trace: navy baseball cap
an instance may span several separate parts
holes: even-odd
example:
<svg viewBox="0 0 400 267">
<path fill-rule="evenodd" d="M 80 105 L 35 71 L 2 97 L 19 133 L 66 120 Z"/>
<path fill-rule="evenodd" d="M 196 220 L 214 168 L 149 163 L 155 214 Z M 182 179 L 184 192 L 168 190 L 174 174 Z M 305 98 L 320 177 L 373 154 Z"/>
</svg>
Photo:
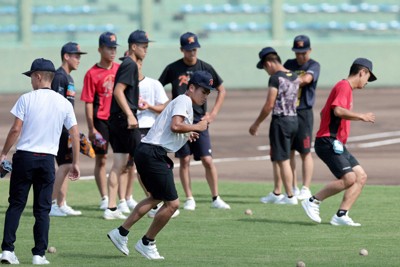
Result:
<svg viewBox="0 0 400 267">
<path fill-rule="evenodd" d="M 115 34 L 111 32 L 105 32 L 101 34 L 99 38 L 99 46 L 113 47 L 117 47 L 118 46 L 117 42 L 117 38 Z"/>
<path fill-rule="evenodd" d="M 181 35 L 180 39 L 181 49 L 189 51 L 195 48 L 199 48 L 201 47 L 198 41 L 198 38 L 196 34 L 189 32 L 188 32 Z"/>
<path fill-rule="evenodd" d="M 194 84 L 209 90 L 213 90 L 215 89 L 213 86 L 213 78 L 211 74 L 209 72 L 205 71 L 195 71 L 191 76 L 189 82 L 189 84 Z"/>
<path fill-rule="evenodd" d="M 82 52 L 80 49 L 80 45 L 74 42 L 68 42 L 62 47 L 61 52 L 61 54 L 62 58 L 64 54 L 87 54 L 87 52 Z"/>
<path fill-rule="evenodd" d="M 128 42 L 129 44 L 134 43 L 144 43 L 155 42 L 153 41 L 148 39 L 148 35 L 145 31 L 139 30 L 137 30 L 133 32 L 129 35 Z"/>
<path fill-rule="evenodd" d="M 300 35 L 296 36 L 293 42 L 292 52 L 293 51 L 298 53 L 302 53 L 306 52 L 311 49 L 311 45 L 309 37 L 305 35 Z"/>
<path fill-rule="evenodd" d="M 21 73 L 29 77 L 31 76 L 31 74 L 37 71 L 43 71 L 54 72 L 56 71 L 53 63 L 49 60 L 42 58 L 38 58 L 33 61 L 31 65 L 31 69 L 30 70 L 23 73 Z"/>
<path fill-rule="evenodd" d="M 373 66 L 371 61 L 365 58 L 357 58 L 353 63 L 352 65 L 359 65 L 364 67 L 368 69 L 370 73 L 370 76 L 368 80 L 370 82 L 377 80 L 376 76 L 373 74 L 372 69 L 373 71 Z"/>
<path fill-rule="evenodd" d="M 123 61 L 129 54 L 129 50 L 127 50 L 123 53 L 125 54 L 121 57 L 119 57 L 119 60 Z"/>
<path fill-rule="evenodd" d="M 273 53 L 277 55 L 277 52 L 271 47 L 264 47 L 259 53 L 259 57 L 260 59 L 256 66 L 259 69 L 263 69 L 265 55 L 266 57 L 269 54 Z"/>
</svg>

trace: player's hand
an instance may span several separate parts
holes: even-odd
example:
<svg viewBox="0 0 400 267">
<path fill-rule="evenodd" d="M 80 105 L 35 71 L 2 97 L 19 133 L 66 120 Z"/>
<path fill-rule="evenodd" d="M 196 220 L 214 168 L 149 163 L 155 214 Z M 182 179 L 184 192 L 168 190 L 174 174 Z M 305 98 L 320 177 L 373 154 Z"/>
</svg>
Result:
<svg viewBox="0 0 400 267">
<path fill-rule="evenodd" d="M 138 105 L 138 109 L 141 110 L 147 110 L 149 108 L 149 104 L 144 100 L 140 100 Z"/>
<path fill-rule="evenodd" d="M 127 118 L 127 126 L 128 124 L 127 128 L 129 129 L 138 128 L 138 123 L 134 115 L 132 114 L 130 115 L 128 115 Z"/>
<path fill-rule="evenodd" d="M 0 157 L 0 162 L 2 162 L 7 159 L 7 156 L 5 154 L 1 154 Z"/>
<path fill-rule="evenodd" d="M 364 113 L 366 114 L 362 114 L 361 119 L 362 121 L 366 122 L 370 122 L 374 123 L 375 121 L 375 115 L 372 113 Z"/>
<path fill-rule="evenodd" d="M 190 132 L 189 137 L 189 142 L 195 142 L 199 137 L 199 133 L 195 132 Z"/>
<path fill-rule="evenodd" d="M 68 178 L 73 181 L 78 180 L 80 177 L 80 173 L 79 166 L 76 164 L 72 164 L 68 174 Z"/>
<path fill-rule="evenodd" d="M 88 137 L 92 144 L 93 144 L 96 138 L 96 133 L 98 133 L 98 131 L 94 129 L 93 131 L 89 131 L 88 133 Z"/>
<path fill-rule="evenodd" d="M 249 133 L 253 136 L 256 136 L 258 134 L 258 130 L 259 126 L 258 124 L 253 123 L 249 129 Z"/>
<path fill-rule="evenodd" d="M 204 131 L 208 128 L 209 122 L 206 120 L 202 120 L 200 121 L 196 124 L 199 128 L 198 127 L 198 131 Z"/>
</svg>

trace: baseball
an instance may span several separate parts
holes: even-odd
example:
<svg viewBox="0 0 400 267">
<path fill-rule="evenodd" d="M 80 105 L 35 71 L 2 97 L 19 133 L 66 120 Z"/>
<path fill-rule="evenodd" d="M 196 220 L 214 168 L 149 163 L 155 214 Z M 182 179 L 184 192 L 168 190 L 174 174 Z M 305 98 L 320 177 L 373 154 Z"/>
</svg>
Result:
<svg viewBox="0 0 400 267">
<path fill-rule="evenodd" d="M 296 265 L 296 267 L 305 267 L 306 266 L 304 262 L 302 261 L 298 261 Z"/>
<path fill-rule="evenodd" d="M 359 255 L 363 256 L 367 256 L 368 254 L 368 253 L 367 249 L 362 249 L 359 251 Z"/>
<path fill-rule="evenodd" d="M 52 246 L 48 248 L 48 252 L 51 253 L 56 253 L 56 248 Z"/>
<path fill-rule="evenodd" d="M 247 215 L 252 215 L 253 213 L 251 209 L 246 209 L 244 213 Z"/>
</svg>

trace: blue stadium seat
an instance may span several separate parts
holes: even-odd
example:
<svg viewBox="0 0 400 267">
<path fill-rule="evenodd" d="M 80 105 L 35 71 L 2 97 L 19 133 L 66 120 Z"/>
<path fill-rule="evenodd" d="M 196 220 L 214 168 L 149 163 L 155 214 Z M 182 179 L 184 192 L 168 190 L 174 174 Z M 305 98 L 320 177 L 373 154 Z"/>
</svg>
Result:
<svg viewBox="0 0 400 267">
<path fill-rule="evenodd" d="M 302 12 L 309 13 L 315 13 L 319 12 L 319 7 L 315 5 L 311 5 L 307 3 L 305 3 L 300 5 L 300 9 Z"/>
<path fill-rule="evenodd" d="M 8 25 L 0 26 L 0 33 L 14 33 L 18 32 L 19 28 L 17 25 L 11 24 L 12 25 Z"/>
<path fill-rule="evenodd" d="M 350 21 L 348 24 L 348 26 L 349 30 L 358 31 L 365 31 L 367 29 L 367 25 L 365 23 L 361 23 L 356 21 Z"/>
<path fill-rule="evenodd" d="M 344 4 L 340 4 L 339 7 L 340 11 L 344 12 L 345 13 L 356 13 L 360 11 L 360 9 L 358 5 L 353 5 L 346 3 L 342 3 Z"/>
<path fill-rule="evenodd" d="M 368 29 L 373 30 L 377 30 L 381 31 L 383 30 L 387 30 L 389 27 L 387 23 L 374 21 L 370 21 L 367 26 L 368 26 Z"/>
<path fill-rule="evenodd" d="M 283 4 L 283 9 L 285 13 L 299 13 L 299 7 L 294 5 L 287 4 Z"/>
<path fill-rule="evenodd" d="M 365 3 L 361 3 L 359 6 L 360 11 L 368 12 L 370 13 L 374 13 L 379 12 L 379 6 L 374 4 Z"/>
<path fill-rule="evenodd" d="M 37 15 L 47 14 L 52 15 L 67 14 L 65 15 L 74 14 L 88 14 L 93 13 L 95 12 L 94 8 L 91 7 L 87 5 L 80 6 L 74 7 L 68 5 L 58 6 L 56 7 L 48 5 L 46 6 L 34 6 L 33 9 L 33 13 Z"/>
<path fill-rule="evenodd" d="M 400 5 L 383 4 L 382 3 L 379 7 L 380 11 L 386 13 L 399 13 L 400 11 Z"/>
<path fill-rule="evenodd" d="M 395 30 L 400 30 L 400 21 L 392 21 L 388 23 L 389 28 Z"/>
<path fill-rule="evenodd" d="M 339 11 L 339 7 L 337 5 L 333 5 L 325 3 L 321 3 L 323 4 L 320 4 L 319 8 L 321 12 L 330 13 L 337 13 Z"/>
<path fill-rule="evenodd" d="M 2 6 L 4 7 L 0 7 L 0 15 L 13 15 L 17 13 L 17 8 L 14 6 Z"/>
</svg>

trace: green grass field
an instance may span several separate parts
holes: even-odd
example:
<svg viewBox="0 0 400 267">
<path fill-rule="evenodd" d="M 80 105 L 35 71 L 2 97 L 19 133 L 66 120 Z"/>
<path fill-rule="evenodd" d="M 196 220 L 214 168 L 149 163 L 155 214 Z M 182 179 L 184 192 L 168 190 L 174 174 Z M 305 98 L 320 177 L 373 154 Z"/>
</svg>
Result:
<svg viewBox="0 0 400 267">
<path fill-rule="evenodd" d="M 98 209 L 99 198 L 94 181 L 79 181 L 70 183 L 68 202 L 73 207 L 82 211 L 84 215 L 76 217 L 51 218 L 50 240 L 48 245 L 58 248 L 56 253 L 46 255 L 53 266 L 296 266 L 297 261 L 302 260 L 308 266 L 399 266 L 399 255 L 400 235 L 399 226 L 400 216 L 397 205 L 399 186 L 367 186 L 351 211 L 351 217 L 363 225 L 357 228 L 347 227 L 334 227 L 329 224 L 330 219 L 337 209 L 341 195 L 336 196 L 322 203 L 321 210 L 322 224 L 318 225 L 308 219 L 300 206 L 286 206 L 263 204 L 259 202 L 259 197 L 269 192 L 272 188 L 272 184 L 256 183 L 220 182 L 220 190 L 224 199 L 231 205 L 232 209 L 225 211 L 211 209 L 208 185 L 202 181 L 194 181 L 193 186 L 198 208 L 193 212 L 181 210 L 181 215 L 172 220 L 157 237 L 157 245 L 161 255 L 165 257 L 164 261 L 156 262 L 145 259 L 134 250 L 134 244 L 145 232 L 151 220 L 146 217 L 131 229 L 129 247 L 131 252 L 129 256 L 125 256 L 118 251 L 107 238 L 107 232 L 120 225 L 122 221 L 107 221 L 101 218 L 102 211 Z M 30 265 L 32 257 L 30 250 L 33 245 L 32 228 L 33 222 L 31 197 L 22 217 L 17 235 L 16 253 L 22 265 Z M 0 180 L 0 226 L 3 227 L 7 203 L 9 180 Z M 135 183 L 136 200 L 144 195 Z M 360 248 L 366 248 L 369 252 L 368 256 L 358 255 Z M 248 208 L 252 209 L 254 215 L 245 215 L 244 211 Z M 183 196 L 181 186 L 177 184 L 179 196 Z M 314 185 L 312 191 L 318 190 L 322 185 Z"/>
</svg>

